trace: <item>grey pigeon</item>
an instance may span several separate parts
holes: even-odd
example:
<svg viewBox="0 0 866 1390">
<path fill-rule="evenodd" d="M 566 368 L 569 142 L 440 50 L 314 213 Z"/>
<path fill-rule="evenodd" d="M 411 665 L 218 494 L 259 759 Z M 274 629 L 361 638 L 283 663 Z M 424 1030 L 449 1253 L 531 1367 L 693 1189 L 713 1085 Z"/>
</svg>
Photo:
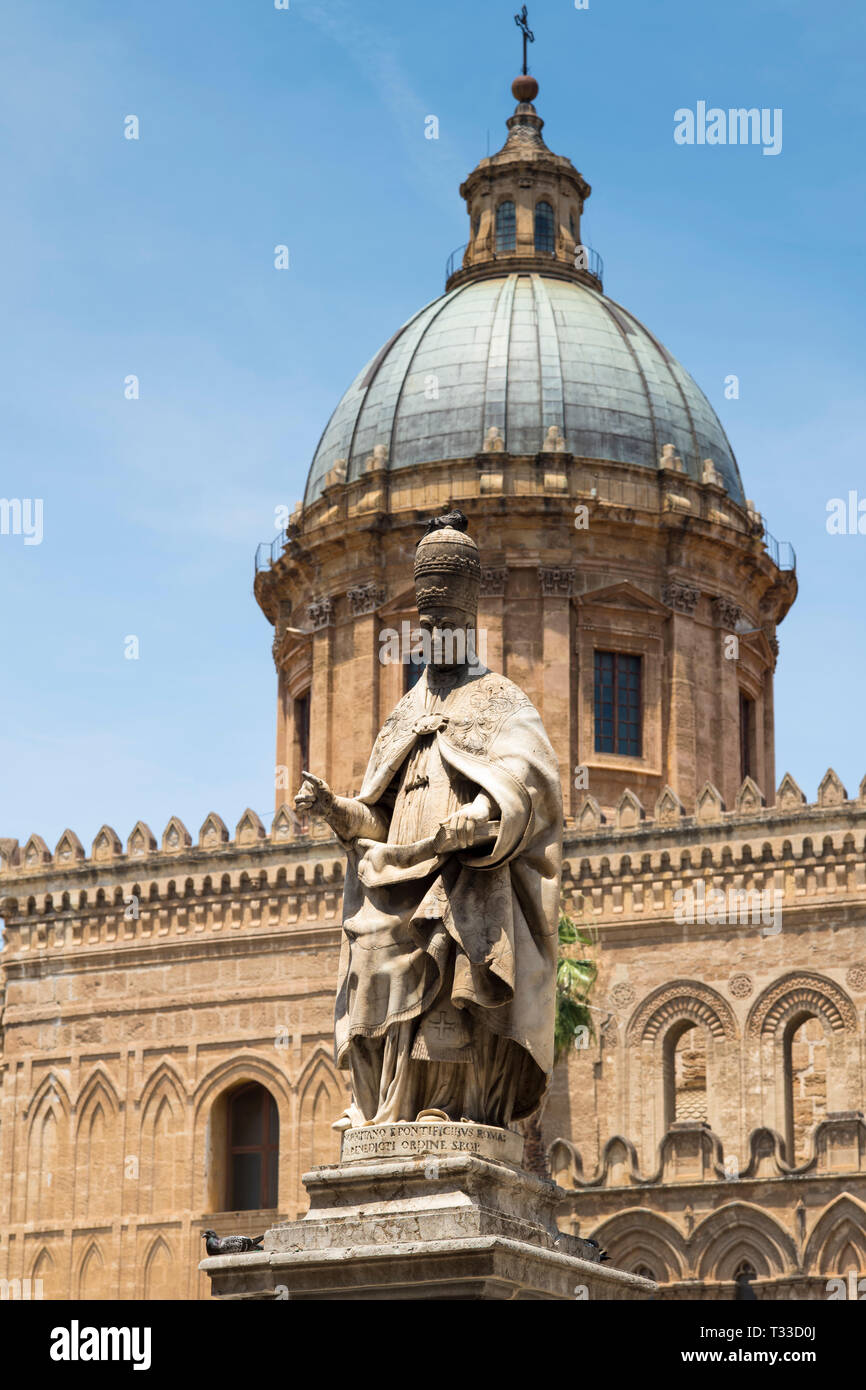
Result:
<svg viewBox="0 0 866 1390">
<path fill-rule="evenodd" d="M 596 1261 L 600 1263 L 608 1261 L 610 1257 L 606 1251 L 602 1250 L 597 1241 L 588 1238 L 585 1242 L 599 1252 Z"/>
<path fill-rule="evenodd" d="M 448 527 L 465 532 L 468 528 L 468 520 L 465 514 L 459 510 L 455 510 L 433 517 L 427 523 L 425 535 L 442 528 Z"/>
<path fill-rule="evenodd" d="M 206 1241 L 206 1249 L 208 1256 L 214 1256 L 227 1254 L 242 1253 L 261 1249 L 263 1235 L 255 1238 L 242 1235 L 234 1235 L 220 1238 L 214 1230 L 208 1230 L 202 1233 Z"/>
</svg>

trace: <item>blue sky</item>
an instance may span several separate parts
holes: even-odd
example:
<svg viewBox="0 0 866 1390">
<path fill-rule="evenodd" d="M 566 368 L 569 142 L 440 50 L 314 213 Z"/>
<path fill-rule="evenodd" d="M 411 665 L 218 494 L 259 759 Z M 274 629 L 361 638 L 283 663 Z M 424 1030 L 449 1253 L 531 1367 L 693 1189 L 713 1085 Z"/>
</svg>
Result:
<svg viewBox="0 0 866 1390">
<path fill-rule="evenodd" d="M 0 72 L 0 270 L 4 329 L 0 343 L 0 496 L 44 499 L 43 544 L 1 535 L 0 835 L 42 834 L 51 848 L 68 824 L 88 847 L 101 823 L 112 824 L 124 840 L 140 817 L 159 835 L 174 812 L 196 833 L 210 809 L 233 826 L 248 804 L 267 819 L 272 808 L 275 695 L 270 629 L 251 596 L 254 547 L 273 534 L 274 507 L 298 499 L 315 445 L 332 407 L 359 368 L 415 309 L 442 292 L 446 255 L 468 235 L 458 185 L 480 157 L 502 143 L 521 51 L 509 3 L 410 5 L 392 0 L 293 0 L 287 12 L 264 0 L 60 4 L 8 7 Z M 564 0 L 529 7 L 537 41 L 529 54 L 549 146 L 571 157 L 593 186 L 583 237 L 605 257 L 605 291 L 635 312 L 698 379 L 727 427 L 747 487 L 775 534 L 796 546 L 801 595 L 782 627 L 776 686 L 778 776 L 788 768 L 811 797 L 830 763 L 853 795 L 865 770 L 863 595 L 866 537 L 826 534 L 827 499 L 865 488 L 863 387 L 863 11 L 849 4 L 592 0 L 583 12 Z M 783 150 L 774 158 L 753 147 L 676 146 L 674 110 L 697 104 L 782 108 Z M 275 244 L 290 246 L 291 270 L 273 270 Z M 126 115 L 139 116 L 140 140 L 123 138 Z M 439 141 L 423 138 L 428 113 L 440 118 Z M 740 377 L 740 399 L 724 399 L 727 374 Z M 124 378 L 139 376 L 140 399 L 124 399 Z M 139 660 L 124 659 L 124 638 L 139 638 Z"/>
</svg>

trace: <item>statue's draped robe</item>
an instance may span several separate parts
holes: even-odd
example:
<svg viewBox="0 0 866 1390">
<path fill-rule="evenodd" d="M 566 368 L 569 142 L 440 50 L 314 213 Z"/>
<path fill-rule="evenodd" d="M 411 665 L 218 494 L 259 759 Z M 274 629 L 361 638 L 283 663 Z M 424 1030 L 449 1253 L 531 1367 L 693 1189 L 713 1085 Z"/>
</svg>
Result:
<svg viewBox="0 0 866 1390">
<path fill-rule="evenodd" d="M 411 1121 L 424 1109 L 441 1109 L 452 1119 L 504 1125 L 531 1112 L 541 1099 L 551 1070 L 561 861 L 562 806 L 558 764 L 537 712 L 515 684 L 478 666 L 465 668 L 449 681 L 426 671 L 389 717 L 376 740 L 359 797 L 374 813 L 388 839 L 348 841 L 342 949 L 334 1036 L 338 1064 L 351 1072 L 354 1098 L 348 1114 L 353 1124 Z M 490 797 L 498 837 L 457 853 L 434 854 L 430 840 L 446 817 L 475 797 L 480 788 Z"/>
</svg>

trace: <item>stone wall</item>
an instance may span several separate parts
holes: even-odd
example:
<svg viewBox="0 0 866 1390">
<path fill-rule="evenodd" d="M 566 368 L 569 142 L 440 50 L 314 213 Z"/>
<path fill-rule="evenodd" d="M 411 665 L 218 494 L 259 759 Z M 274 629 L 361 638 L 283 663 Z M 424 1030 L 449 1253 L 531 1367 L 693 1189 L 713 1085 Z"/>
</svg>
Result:
<svg viewBox="0 0 866 1390">
<path fill-rule="evenodd" d="M 124 848 L 109 826 L 98 832 L 89 858 L 69 831 L 51 854 L 41 840 L 0 842 L 0 896 L 6 925 L 0 972 L 3 994 L 0 1064 L 0 1278 L 41 1278 L 46 1298 L 207 1296 L 196 1270 L 203 1229 L 256 1232 L 305 1209 L 301 1173 L 338 1153 L 331 1122 L 345 1104 L 346 1085 L 333 1066 L 331 1026 L 344 858 L 320 827 L 300 825 L 285 811 L 268 836 L 252 811 L 241 817 L 232 840 L 217 815 L 207 817 L 195 844 L 181 822 L 172 817 L 158 846 L 148 826 L 136 825 Z M 602 1239 L 617 1264 L 666 1281 L 666 1296 L 734 1297 L 739 1266 L 751 1267 L 759 1297 L 823 1296 L 826 1278 L 866 1267 L 866 1130 L 864 1126 L 866 794 L 853 801 L 830 772 L 812 805 L 786 776 L 771 807 L 747 784 L 730 812 L 711 794 L 690 817 L 664 792 L 650 818 L 630 791 L 607 816 L 589 798 L 566 830 L 564 904 L 593 941 L 600 974 L 594 997 L 596 1029 L 588 1049 L 575 1050 L 555 1075 L 543 1121 L 553 1174 L 568 1191 L 562 1228 Z M 219 1109 L 234 1086 L 252 1079 L 274 1095 L 281 1123 L 277 1211 L 227 1212 Z M 677 923 L 674 915 L 701 881 L 708 888 L 779 892 L 780 920 Z M 704 1075 L 706 1120 L 682 1109 L 683 1095 L 698 1093 Z"/>
</svg>

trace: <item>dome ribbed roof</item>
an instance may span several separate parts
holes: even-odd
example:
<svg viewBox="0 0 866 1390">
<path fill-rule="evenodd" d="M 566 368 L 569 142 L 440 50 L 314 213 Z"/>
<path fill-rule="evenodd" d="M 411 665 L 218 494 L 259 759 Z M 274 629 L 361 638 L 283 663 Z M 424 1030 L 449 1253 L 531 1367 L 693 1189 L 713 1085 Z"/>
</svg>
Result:
<svg viewBox="0 0 866 1390">
<path fill-rule="evenodd" d="M 460 285 L 422 309 L 401 328 L 360 373 L 338 405 L 321 438 L 310 470 L 305 499 L 307 506 L 321 494 L 326 474 L 341 460 L 347 460 L 346 481 L 356 480 L 376 446 L 385 445 L 389 469 L 477 454 L 491 426 L 500 431 L 507 453 L 538 453 L 550 426 L 558 426 L 572 455 L 657 468 L 664 444 L 672 444 L 691 478 L 701 479 L 703 459 L 712 459 L 732 499 L 743 504 L 743 488 L 732 450 L 716 414 L 694 380 L 633 315 L 590 286 L 538 274 L 512 274 Z"/>
</svg>

